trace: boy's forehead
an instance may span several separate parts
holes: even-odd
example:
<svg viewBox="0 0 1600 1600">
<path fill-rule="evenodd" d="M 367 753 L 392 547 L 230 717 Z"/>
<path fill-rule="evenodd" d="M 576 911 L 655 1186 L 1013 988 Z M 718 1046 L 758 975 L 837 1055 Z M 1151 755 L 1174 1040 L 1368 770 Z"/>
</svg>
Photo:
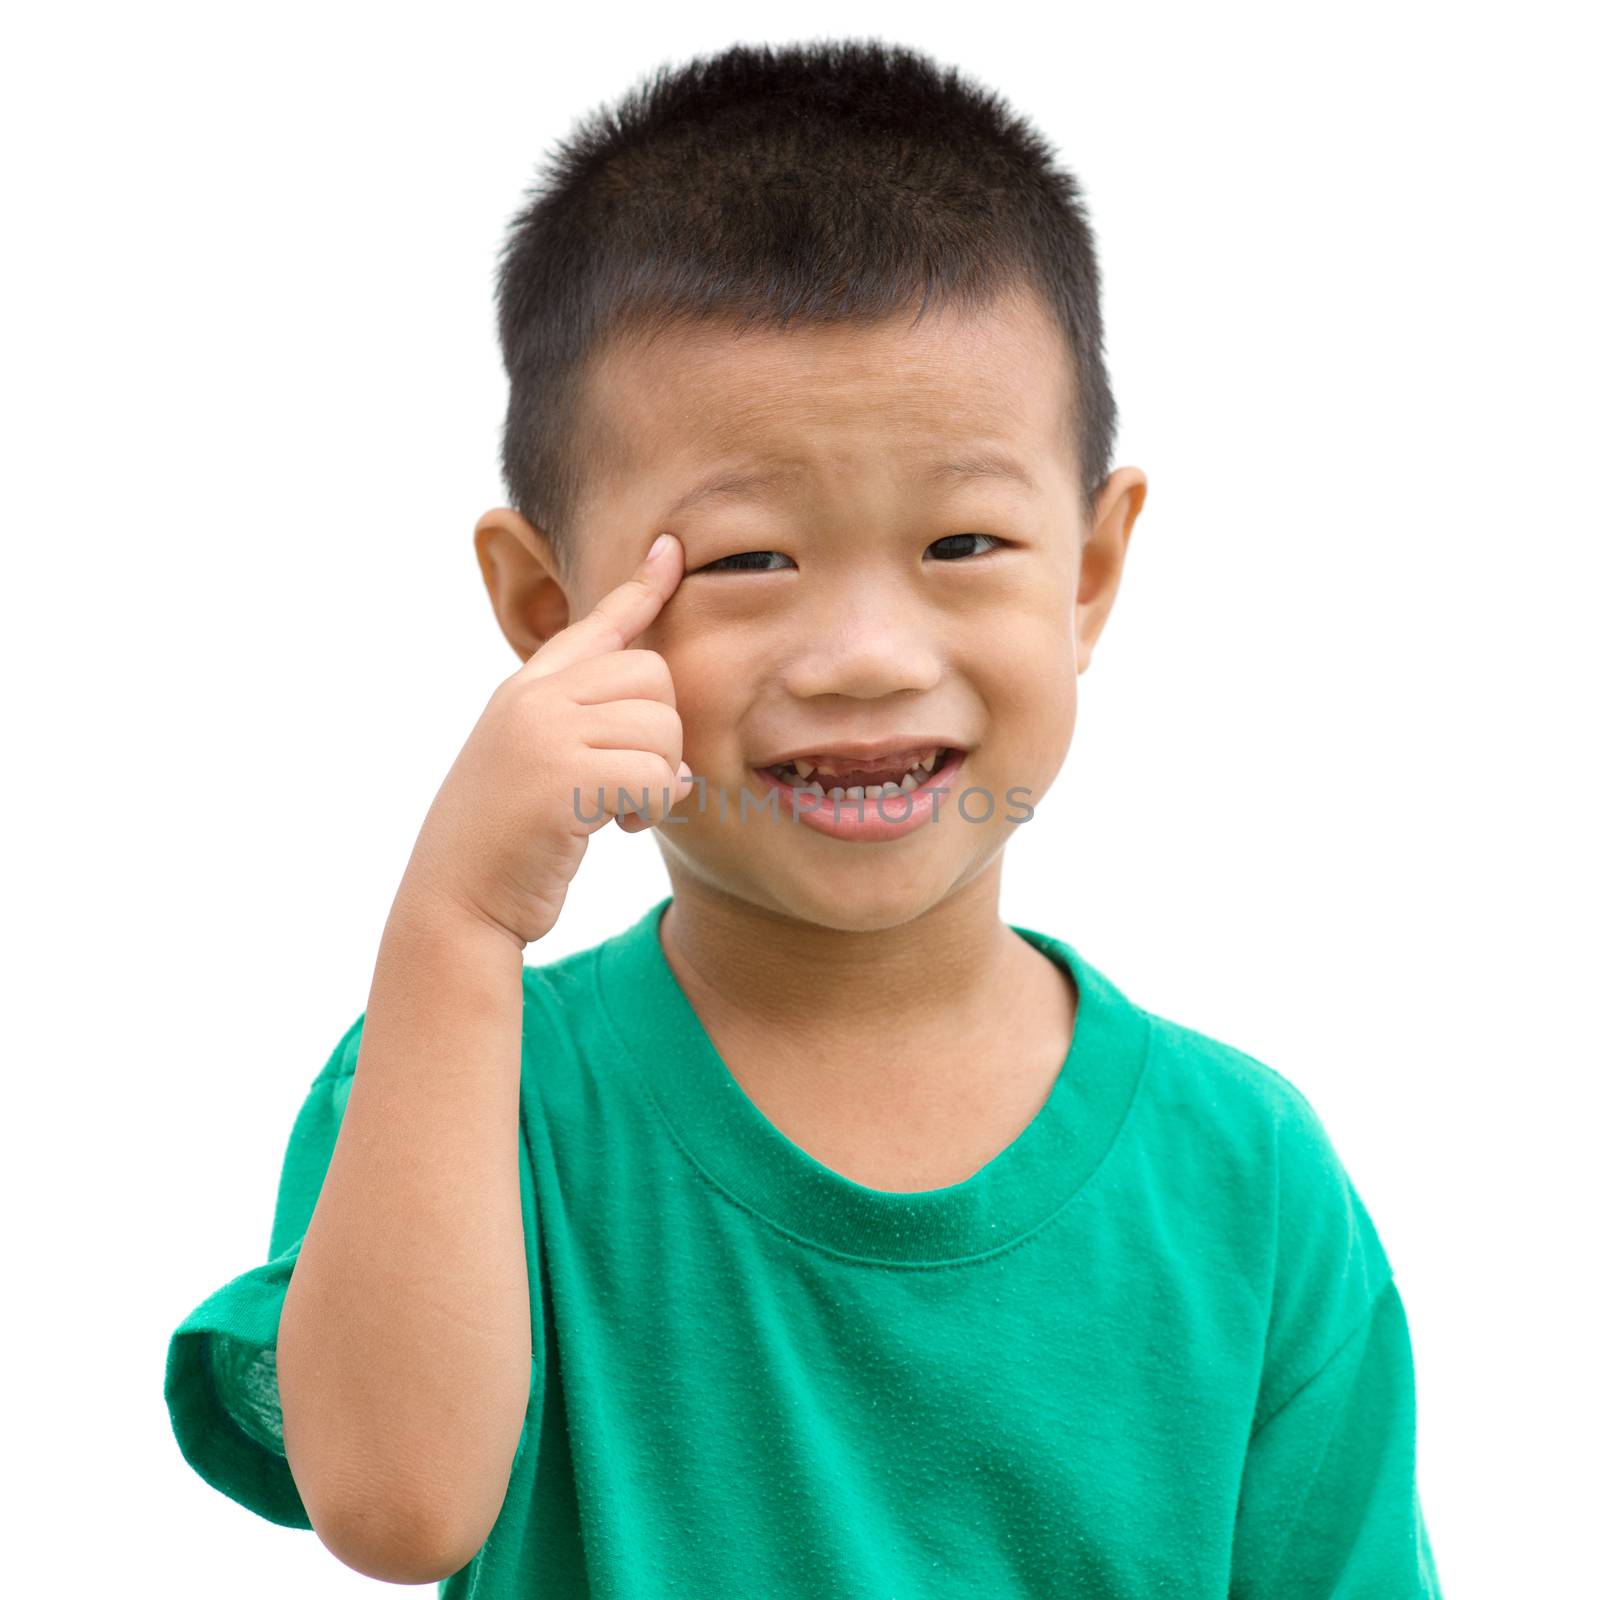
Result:
<svg viewBox="0 0 1600 1600">
<path fill-rule="evenodd" d="M 675 502 L 716 468 L 742 465 L 801 475 L 810 464 L 882 463 L 887 449 L 911 471 L 981 454 L 1013 457 L 1042 489 L 1060 490 L 1072 476 L 1067 438 L 1071 383 L 1066 345 L 1058 326 L 1033 295 L 1011 294 L 976 312 L 932 307 L 914 327 L 911 311 L 884 322 L 737 331 L 719 322 L 676 326 L 640 338 L 618 339 L 594 361 L 588 376 L 584 408 L 614 485 L 624 482 Z"/>
</svg>

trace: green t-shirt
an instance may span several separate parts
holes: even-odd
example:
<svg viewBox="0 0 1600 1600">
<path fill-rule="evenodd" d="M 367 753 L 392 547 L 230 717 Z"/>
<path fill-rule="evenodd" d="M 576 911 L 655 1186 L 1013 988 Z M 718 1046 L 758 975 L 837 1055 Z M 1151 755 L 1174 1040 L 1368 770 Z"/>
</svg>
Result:
<svg viewBox="0 0 1600 1600">
<path fill-rule="evenodd" d="M 1079 997 L 1075 1036 L 1047 1101 L 1016 1140 L 965 1182 L 923 1193 L 880 1192 L 832 1172 L 779 1132 L 727 1071 L 662 954 L 657 926 L 670 896 L 613 939 L 525 971 L 520 1166 L 532 1317 L 532 1382 L 525 1425 L 499 1520 L 470 1564 L 438 1586 L 443 1600 L 646 1597 L 1118 1597 L 1403 1599 L 1440 1594 L 1415 1478 L 1415 1388 L 1406 1316 L 1379 1237 L 1314 1110 L 1294 1086 L 1249 1055 L 1143 1010 L 1060 939 L 1012 925 L 1072 975 Z M 164 1393 L 180 1450 L 202 1478 L 264 1518 L 311 1527 L 282 1451 L 273 1351 L 284 1292 L 328 1165 L 357 1062 L 358 1018 L 312 1085 L 288 1144 L 267 1261 L 226 1283 L 181 1322 L 170 1343 Z"/>
</svg>

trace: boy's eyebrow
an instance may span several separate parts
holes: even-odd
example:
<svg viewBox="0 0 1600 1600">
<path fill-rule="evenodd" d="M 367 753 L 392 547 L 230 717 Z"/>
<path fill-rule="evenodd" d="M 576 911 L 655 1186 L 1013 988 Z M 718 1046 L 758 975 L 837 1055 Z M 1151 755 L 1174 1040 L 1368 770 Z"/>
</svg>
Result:
<svg viewBox="0 0 1600 1600">
<path fill-rule="evenodd" d="M 710 500 L 769 499 L 773 490 L 796 474 L 793 463 L 768 468 L 720 470 L 686 492 L 665 511 L 664 518 L 676 517 L 691 506 Z M 991 478 L 1014 482 L 1033 494 L 1040 493 L 1036 482 L 1023 466 L 1009 453 L 995 448 L 977 448 L 929 467 L 923 479 L 930 484 L 953 479 L 968 480 Z"/>
<path fill-rule="evenodd" d="M 956 458 L 937 464 L 929 470 L 927 477 L 931 482 L 950 477 L 967 478 L 980 478 L 989 477 L 1016 482 L 1031 493 L 1040 493 L 1038 486 L 1023 465 L 1007 452 L 996 448 L 972 449 Z"/>
</svg>

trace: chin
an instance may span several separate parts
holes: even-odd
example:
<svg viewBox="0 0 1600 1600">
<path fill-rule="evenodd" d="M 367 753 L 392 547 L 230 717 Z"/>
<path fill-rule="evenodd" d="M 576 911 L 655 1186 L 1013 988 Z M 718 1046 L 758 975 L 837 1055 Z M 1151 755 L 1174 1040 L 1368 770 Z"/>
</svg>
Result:
<svg viewBox="0 0 1600 1600">
<path fill-rule="evenodd" d="M 776 882 L 770 873 L 761 880 L 761 897 L 774 909 L 799 921 L 838 932 L 863 933 L 884 932 L 907 924 L 936 906 L 952 889 L 942 873 L 935 876 L 926 862 L 921 872 L 910 872 L 886 855 L 877 867 L 865 868 L 847 860 L 831 872 L 789 875 Z"/>
</svg>

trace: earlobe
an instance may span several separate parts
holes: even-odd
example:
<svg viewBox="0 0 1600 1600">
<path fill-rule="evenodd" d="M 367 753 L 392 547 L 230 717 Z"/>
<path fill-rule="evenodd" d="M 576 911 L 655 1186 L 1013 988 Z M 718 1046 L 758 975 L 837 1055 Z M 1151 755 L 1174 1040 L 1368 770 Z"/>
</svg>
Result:
<svg viewBox="0 0 1600 1600">
<path fill-rule="evenodd" d="M 499 627 L 520 658 L 525 661 L 570 620 L 569 604 L 548 539 L 512 508 L 502 507 L 483 513 L 474 528 L 474 545 L 480 569 Z"/>
</svg>

